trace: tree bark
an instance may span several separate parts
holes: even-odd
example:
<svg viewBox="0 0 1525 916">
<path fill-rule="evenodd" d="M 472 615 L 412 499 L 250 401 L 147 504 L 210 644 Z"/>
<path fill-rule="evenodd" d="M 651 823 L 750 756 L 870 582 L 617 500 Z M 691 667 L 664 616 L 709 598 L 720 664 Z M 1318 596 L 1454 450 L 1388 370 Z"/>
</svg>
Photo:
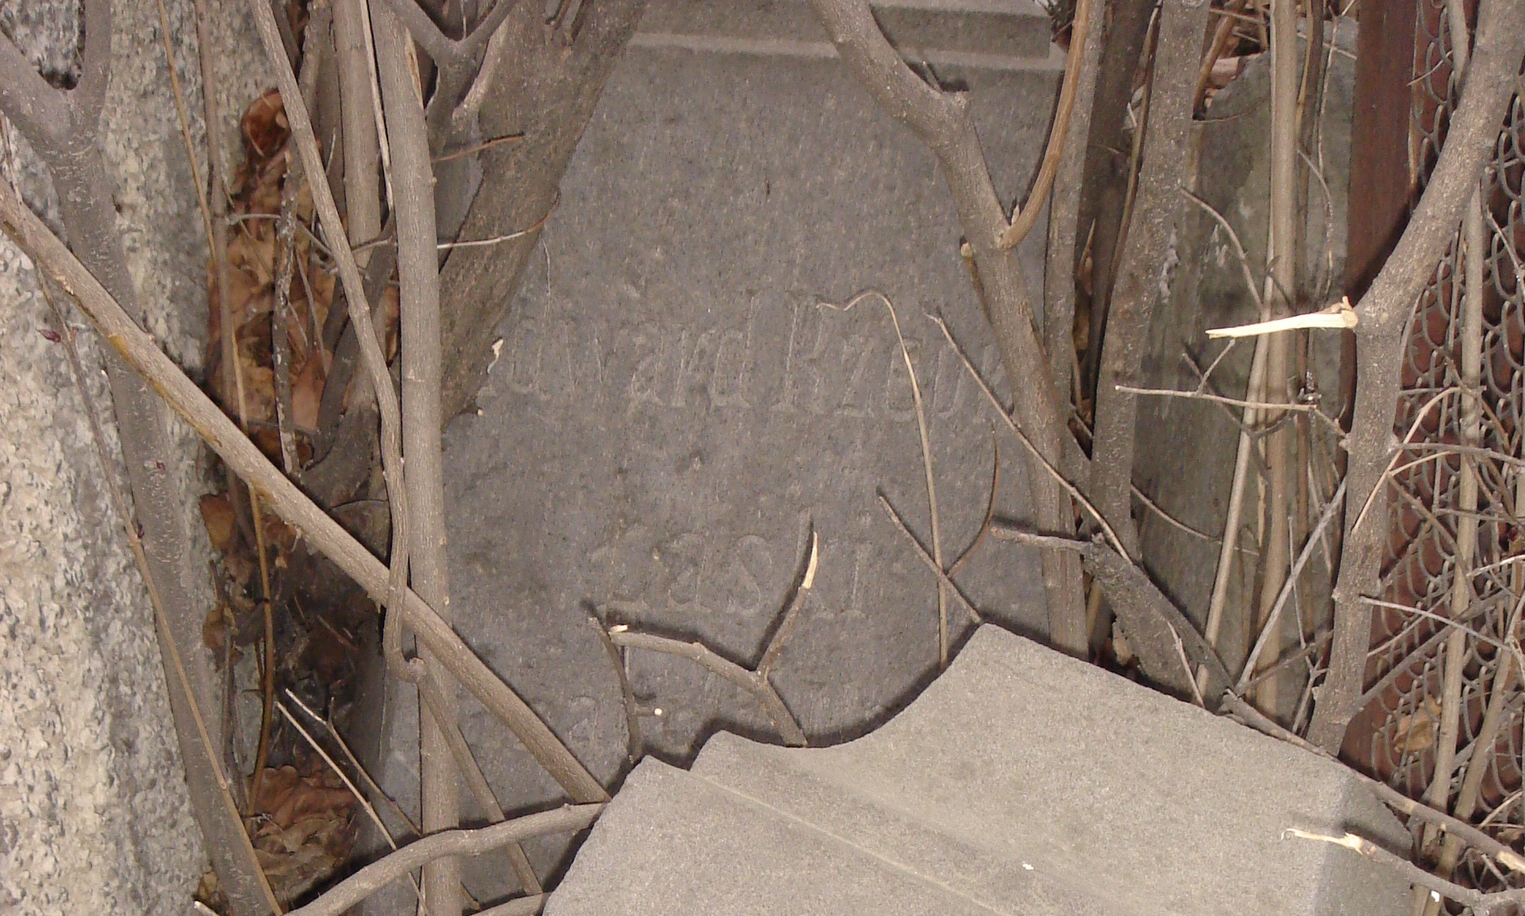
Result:
<svg viewBox="0 0 1525 916">
<path fill-rule="evenodd" d="M 1151 101 L 1134 212 L 1106 319 L 1103 353 L 1095 398 L 1096 416 L 1092 462 L 1091 495 L 1098 508 L 1119 533 L 1131 555 L 1138 556 L 1137 532 L 1131 517 L 1131 493 L 1138 395 L 1118 390 L 1118 386 L 1137 387 L 1150 322 L 1159 303 L 1168 292 L 1177 222 L 1183 205 L 1180 191 L 1185 185 L 1195 85 L 1209 9 L 1207 0 L 1165 0 L 1161 8 L 1152 80 Z"/>
</svg>

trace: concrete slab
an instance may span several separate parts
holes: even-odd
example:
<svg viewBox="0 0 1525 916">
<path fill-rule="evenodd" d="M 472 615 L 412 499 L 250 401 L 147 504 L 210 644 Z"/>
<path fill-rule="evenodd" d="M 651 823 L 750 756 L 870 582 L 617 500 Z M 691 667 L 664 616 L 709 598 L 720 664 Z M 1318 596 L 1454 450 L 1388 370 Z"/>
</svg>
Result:
<svg viewBox="0 0 1525 916">
<path fill-rule="evenodd" d="M 915 890 L 886 884 L 884 906 L 941 907 L 946 893 L 995 913 L 1392 914 L 1405 904 L 1408 886 L 1394 874 L 1342 848 L 1281 837 L 1287 826 L 1335 834 L 1349 830 L 1396 850 L 1407 848 L 1408 834 L 1346 769 L 993 627 L 978 630 L 954 665 L 901 714 L 869 736 L 831 749 L 781 749 L 722 734 L 710 740 L 696 762 L 685 787 L 651 790 L 682 780 L 674 771 L 645 763 L 631 776 L 635 799 L 618 801 L 600 822 L 547 909 L 550 916 L 602 913 L 798 913 L 788 895 L 797 887 L 815 903 L 808 913 L 860 913 L 811 895 L 865 857 L 916 878 Z M 727 909 L 727 888 L 737 882 L 776 890 Z M 745 830 L 727 826 L 742 811 L 754 812 Z M 701 906 L 684 910 L 671 905 L 676 896 Z M 770 881 L 750 874 L 761 866 L 774 869 Z M 869 901 L 843 898 L 855 908 Z"/>
<path fill-rule="evenodd" d="M 758 914 L 886 914 L 890 916 L 972 916 L 1009 911 L 943 882 L 938 875 L 902 861 L 891 860 L 768 805 L 651 759 L 636 769 L 579 854 L 568 880 L 548 899 L 545 916 L 584 914 Z M 1016 879 L 1009 886 L 1023 900 L 1032 882 Z M 944 837 L 932 837 L 933 847 L 946 845 Z M 1061 913 L 1075 910 L 1050 909 L 1036 912 Z M 976 860 L 980 860 L 979 850 L 966 849 Z"/>
</svg>

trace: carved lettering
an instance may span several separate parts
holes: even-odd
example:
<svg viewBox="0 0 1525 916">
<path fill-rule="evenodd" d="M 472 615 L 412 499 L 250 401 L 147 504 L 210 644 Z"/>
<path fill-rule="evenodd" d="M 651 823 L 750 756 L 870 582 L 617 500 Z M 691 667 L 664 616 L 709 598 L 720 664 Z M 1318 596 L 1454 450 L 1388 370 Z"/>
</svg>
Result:
<svg viewBox="0 0 1525 916">
<path fill-rule="evenodd" d="M 638 353 L 645 353 L 637 362 L 626 391 L 630 410 L 634 410 L 641 402 L 648 402 L 663 407 L 663 403 L 658 396 L 664 360 L 664 355 L 661 338 L 653 340 L 644 332 L 637 332 L 632 339 L 632 343 L 636 348 Z"/>
<path fill-rule="evenodd" d="M 817 415 L 825 414 L 822 382 L 816 362 L 827 346 L 826 336 L 814 306 L 800 303 L 795 306 L 788 346 L 785 356 L 784 373 L 779 401 L 771 407 L 774 411 L 792 413 L 802 409 L 799 401 L 804 400 L 803 409 Z M 814 331 L 814 339 L 807 349 L 805 325 Z M 801 386 L 808 386 L 802 393 Z"/>
<path fill-rule="evenodd" d="M 854 335 L 843 343 L 842 366 L 853 366 L 844 386 L 844 392 L 836 411 L 838 415 L 853 418 L 872 418 L 873 409 L 865 376 L 871 373 L 876 353 L 873 338 Z"/>
<path fill-rule="evenodd" d="M 687 391 L 691 384 L 697 381 L 698 375 L 713 361 L 705 358 L 714 351 L 713 341 L 717 333 L 716 329 L 710 329 L 703 332 L 695 339 L 692 331 L 685 329 L 681 334 L 677 355 L 673 394 L 668 405 L 674 407 L 687 407 Z"/>
<path fill-rule="evenodd" d="M 888 373 L 883 390 L 883 413 L 889 419 L 895 421 L 915 420 L 915 403 L 909 375 L 906 370 L 905 359 L 896 351 L 893 371 Z M 918 356 L 921 349 L 920 341 L 908 338 L 905 342 L 913 366 L 917 367 L 920 374 L 922 364 Z"/>
<path fill-rule="evenodd" d="M 746 332 L 730 329 L 723 331 L 716 349 L 715 357 L 708 389 L 708 393 L 712 407 L 733 408 L 750 408 L 750 403 L 746 400 L 748 367 L 751 357 L 752 335 L 752 321 L 749 317 Z"/>
</svg>

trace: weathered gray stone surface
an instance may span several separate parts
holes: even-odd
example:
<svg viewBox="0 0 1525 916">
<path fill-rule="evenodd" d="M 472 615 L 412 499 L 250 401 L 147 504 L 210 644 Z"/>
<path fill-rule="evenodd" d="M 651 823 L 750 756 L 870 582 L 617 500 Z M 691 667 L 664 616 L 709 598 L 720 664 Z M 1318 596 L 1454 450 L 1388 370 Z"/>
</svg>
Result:
<svg viewBox="0 0 1525 916">
<path fill-rule="evenodd" d="M 453 601 L 458 629 L 601 778 L 612 781 L 623 766 L 626 736 L 617 677 L 586 618 L 594 607 L 607 619 L 695 639 L 741 664 L 753 664 L 802 567 L 812 523 L 821 547 L 815 587 L 772 679 L 814 743 L 845 740 L 878 724 L 930 678 L 937 661 L 936 581 L 876 502 L 881 489 L 923 541 L 930 544 L 926 490 L 912 395 L 888 310 L 868 299 L 846 314 L 819 307 L 876 287 L 893 299 L 923 390 L 947 562 L 972 540 L 984 516 L 992 473 L 994 413 L 924 312 L 941 312 L 1000 391 L 1006 386 L 961 256 L 957 218 L 933 156 L 906 130 L 883 115 L 835 58 L 804 3 L 748 4 L 706 25 L 705 5 L 657 4 L 611 80 L 562 186 L 562 194 L 473 413 L 455 421 L 446 436 Z M 926 54 L 945 84 L 967 85 L 1000 191 L 1010 198 L 1031 179 L 1046 136 L 1058 75 L 1047 53 L 1047 22 L 1030 3 L 982 4 L 1024 40 L 1002 57 L 977 48 L 948 3 L 921 4 L 959 50 Z M 684 660 L 633 652 L 629 672 L 639 698 L 664 712 L 641 720 L 648 750 L 681 761 L 719 727 L 776 741 L 775 732 L 748 695 Z M 988 542 L 957 577 L 982 613 L 1039 636 L 1046 623 L 1035 556 Z M 502 728 L 468 702 L 463 724 L 505 806 L 544 804 L 561 796 Z M 390 704 L 387 787 L 407 794 L 417 768 L 413 697 L 401 689 Z M 998 512 L 1021 517 L 1026 499 L 1020 446 L 1003 434 Z M 1042 232 L 1024 250 L 1034 291 L 1041 281 Z M 969 617 L 949 602 L 954 637 L 969 630 Z M 530 848 L 544 867 L 560 846 Z"/>
<path fill-rule="evenodd" d="M 147 596 L 128 552 L 121 520 L 106 492 L 78 390 L 61 347 L 42 337 L 54 325 L 29 262 L 5 237 L 0 242 L 0 425 L 0 743 L 0 914 L 184 913 L 205 864 L 199 831 L 192 820 Z M 105 157 L 116 183 L 115 202 L 132 275 L 148 308 L 148 329 L 173 357 L 193 371 L 199 366 L 206 312 L 205 247 L 191 174 L 173 104 L 155 2 L 115 2 L 112 74 L 103 115 Z M 76 3 L 0 0 L 0 27 L 48 78 L 64 77 L 76 66 L 79 25 Z M 213 31 L 222 45 L 215 53 L 228 134 L 263 76 L 238 4 L 214 4 Z M 182 516 L 195 551 L 179 560 L 203 612 L 213 605 L 207 547 L 194 500 L 201 482 L 196 436 L 178 421 L 164 430 L 180 447 L 180 460 L 166 470 L 187 494 Z M 190 0 L 169 0 L 165 8 L 177 40 L 177 67 L 190 101 L 193 141 L 202 148 L 198 74 Z M 0 171 L 47 218 L 52 185 L 16 129 L 8 128 Z M 117 449 L 110 403 L 93 332 L 71 311 L 87 367 L 89 392 L 107 423 L 108 449 Z M 206 658 L 188 657 L 191 676 L 211 684 Z M 203 708 L 214 734 L 220 730 L 220 710 L 215 702 Z"/>
<path fill-rule="evenodd" d="M 1407 848 L 1408 834 L 1346 769 L 988 625 L 975 634 L 953 666 L 903 712 L 866 738 L 828 749 L 781 749 L 722 733 L 709 741 L 689 774 L 653 760 L 640 764 L 595 828 L 545 909 L 548 916 L 690 914 L 1020 913 L 1025 914 L 1393 914 L 1406 901 L 1407 885 L 1395 874 L 1340 847 L 1282 837 L 1288 826 L 1338 835 L 1347 829 L 1397 851 Z"/>
</svg>

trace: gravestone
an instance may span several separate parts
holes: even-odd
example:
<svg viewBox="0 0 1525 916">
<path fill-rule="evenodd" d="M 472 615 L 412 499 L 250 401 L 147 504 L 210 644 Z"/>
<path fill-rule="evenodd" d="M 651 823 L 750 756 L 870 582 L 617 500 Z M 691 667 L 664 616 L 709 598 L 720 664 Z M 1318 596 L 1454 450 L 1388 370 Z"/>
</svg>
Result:
<svg viewBox="0 0 1525 916">
<path fill-rule="evenodd" d="M 625 763 L 626 731 L 620 684 L 588 616 L 702 643 L 744 667 L 754 665 L 818 539 L 816 579 L 771 679 L 814 745 L 861 736 L 909 701 L 938 671 L 937 580 L 878 503 L 881 492 L 925 546 L 933 543 L 915 399 L 888 307 L 870 296 L 846 312 L 831 309 L 872 288 L 892 301 L 920 387 L 946 565 L 973 541 L 988 510 L 998 442 L 1001 469 L 993 507 L 1006 518 L 1026 515 L 1024 456 L 928 314 L 940 314 L 1003 398 L 1007 384 L 962 258 L 957 217 L 932 153 L 879 110 L 837 59 L 803 2 L 741 4 L 733 16 L 704 16 L 705 4 L 656 4 L 613 76 L 574 158 L 474 409 L 452 423 L 446 435 L 452 597 L 457 629 L 600 778 L 612 783 Z M 1029 3 L 895 4 L 886 26 L 945 87 L 967 87 L 998 189 L 1008 200 L 1027 186 L 1042 152 L 1062 63 L 1047 47 L 1047 20 Z M 636 651 L 627 659 L 631 686 L 648 713 L 639 720 L 647 752 L 682 763 L 718 728 L 777 742 L 777 732 L 746 693 L 686 660 Z M 1046 626 L 1038 561 L 1030 551 L 986 541 L 956 574 L 962 590 L 985 617 L 1042 640 Z M 561 798 L 556 787 L 498 724 L 468 701 L 462 723 L 506 809 L 527 810 Z M 416 705 L 403 687 L 390 699 L 385 782 L 399 793 L 416 782 Z M 1041 292 L 1042 231 L 1022 250 L 1033 296 Z M 946 614 L 955 643 L 972 629 L 972 617 L 950 596 Z M 553 840 L 528 849 L 542 868 L 563 848 Z"/>
</svg>

